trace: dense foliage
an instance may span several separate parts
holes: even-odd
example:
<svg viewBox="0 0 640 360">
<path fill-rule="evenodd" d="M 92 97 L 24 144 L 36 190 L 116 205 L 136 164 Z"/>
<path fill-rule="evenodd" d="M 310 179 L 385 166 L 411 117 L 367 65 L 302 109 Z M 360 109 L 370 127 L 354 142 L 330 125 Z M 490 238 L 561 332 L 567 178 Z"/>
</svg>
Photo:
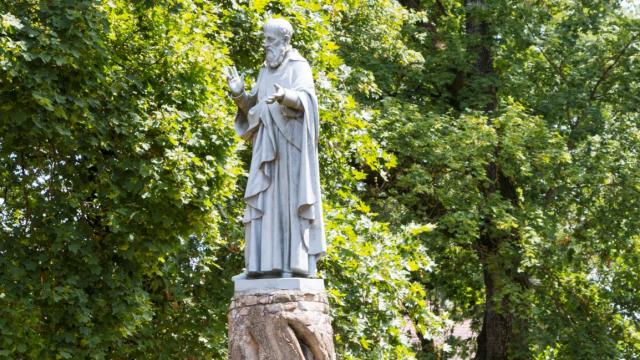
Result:
<svg viewBox="0 0 640 360">
<path fill-rule="evenodd" d="M 640 301 L 636 272 L 640 265 L 640 108 L 640 23 L 627 2 L 593 1 L 308 0 L 36 1 L 0 2 L 0 357 L 15 359 L 63 359 L 224 358 L 226 354 L 226 308 L 233 291 L 230 277 L 242 270 L 241 196 L 250 149 L 235 136 L 231 125 L 235 108 L 228 96 L 222 68 L 233 63 L 252 81 L 261 63 L 260 31 L 263 20 L 274 15 L 286 17 L 295 27 L 294 45 L 312 64 L 321 106 L 321 167 L 330 251 L 319 267 L 329 289 L 338 352 L 341 359 L 439 359 L 469 348 L 481 359 L 634 359 L 640 357 Z M 472 319 L 479 337 L 471 342 L 442 341 L 445 328 L 462 319 Z"/>
<path fill-rule="evenodd" d="M 403 8 L 379 2 L 355 9 L 349 15 L 341 48 L 345 61 L 354 67 L 354 81 L 364 82 L 356 99 L 375 108 L 374 137 L 397 157 L 398 165 L 384 178 L 372 173 L 367 180 L 368 197 L 383 219 L 397 225 L 412 221 L 436 223 L 437 229 L 422 238 L 436 266 L 422 280 L 432 303 L 440 303 L 452 318 L 473 318 L 478 325 L 477 358 L 631 359 L 640 354 L 637 284 L 628 277 L 637 269 L 640 210 L 638 159 L 640 121 L 637 101 L 640 22 L 627 11 L 632 4 L 601 1 L 512 2 L 508 1 L 401 1 Z"/>
</svg>

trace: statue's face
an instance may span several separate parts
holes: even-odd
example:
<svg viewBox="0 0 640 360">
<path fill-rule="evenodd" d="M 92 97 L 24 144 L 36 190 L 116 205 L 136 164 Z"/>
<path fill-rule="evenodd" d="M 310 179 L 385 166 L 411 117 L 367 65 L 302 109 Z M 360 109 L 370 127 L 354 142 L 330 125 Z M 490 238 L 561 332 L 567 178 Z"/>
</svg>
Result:
<svg viewBox="0 0 640 360">
<path fill-rule="evenodd" d="M 278 31 L 273 29 L 266 29 L 263 35 L 263 46 L 265 50 L 266 62 L 269 67 L 273 68 L 277 68 L 282 62 L 287 48 L 288 42 L 286 38 Z"/>
</svg>

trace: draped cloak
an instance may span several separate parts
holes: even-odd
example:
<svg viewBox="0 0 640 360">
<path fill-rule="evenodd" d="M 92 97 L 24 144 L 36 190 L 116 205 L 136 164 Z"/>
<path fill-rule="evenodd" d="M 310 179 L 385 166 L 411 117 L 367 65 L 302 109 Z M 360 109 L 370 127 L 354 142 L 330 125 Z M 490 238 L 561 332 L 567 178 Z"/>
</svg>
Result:
<svg viewBox="0 0 640 360">
<path fill-rule="evenodd" d="M 263 64 L 252 92 L 243 96 L 235 122 L 235 128 L 240 137 L 252 143 L 252 156 L 248 181 L 244 197 L 246 205 L 243 221 L 245 228 L 245 260 L 246 270 L 249 275 L 289 272 L 299 275 L 315 275 L 315 261 L 326 253 L 319 176 L 318 152 L 319 114 L 311 68 L 308 63 L 295 49 L 290 49 L 280 66 L 274 69 Z M 266 104 L 265 100 L 275 92 L 275 84 L 296 93 L 303 109 L 298 110 L 279 103 Z"/>
</svg>

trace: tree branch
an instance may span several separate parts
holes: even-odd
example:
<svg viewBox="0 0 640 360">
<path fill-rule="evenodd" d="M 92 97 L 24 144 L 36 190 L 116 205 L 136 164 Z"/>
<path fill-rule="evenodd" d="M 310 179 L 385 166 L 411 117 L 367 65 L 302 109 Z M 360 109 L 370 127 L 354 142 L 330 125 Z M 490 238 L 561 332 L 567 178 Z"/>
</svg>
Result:
<svg viewBox="0 0 640 360">
<path fill-rule="evenodd" d="M 635 41 L 640 35 L 640 32 L 637 32 L 631 39 L 622 49 L 617 55 L 614 59 L 614 62 L 609 65 L 604 71 L 594 86 L 590 93 L 588 102 L 591 102 L 595 97 L 598 88 L 606 78 L 611 70 L 617 65 L 622 57 L 626 51 Z"/>
<path fill-rule="evenodd" d="M 568 80 L 561 67 L 559 66 L 549 58 L 544 50 L 540 46 L 536 46 L 536 47 L 540 52 L 545 59 L 557 73 L 564 82 L 568 82 Z"/>
<path fill-rule="evenodd" d="M 567 82 L 568 80 L 561 67 L 554 62 L 547 54 L 543 49 L 542 46 L 537 46 L 536 44 L 536 47 L 540 52 L 544 58 L 549 64 L 557 73 L 564 82 Z M 529 32 L 537 41 L 538 38 L 534 33 L 529 25 L 529 24 L 525 25 L 525 26 Z"/>
</svg>

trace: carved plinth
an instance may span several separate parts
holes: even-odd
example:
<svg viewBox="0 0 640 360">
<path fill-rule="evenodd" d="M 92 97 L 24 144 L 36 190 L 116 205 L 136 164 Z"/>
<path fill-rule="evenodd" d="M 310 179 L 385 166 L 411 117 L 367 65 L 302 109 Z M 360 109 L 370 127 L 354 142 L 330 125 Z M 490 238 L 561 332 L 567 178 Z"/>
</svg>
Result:
<svg viewBox="0 0 640 360">
<path fill-rule="evenodd" d="M 283 287 L 298 287 L 298 289 L 250 289 L 250 280 L 242 280 L 245 286 L 240 286 L 236 280 L 236 291 L 229 310 L 229 360 L 335 360 L 335 356 L 329 306 L 324 289 L 318 289 L 316 278 L 315 284 L 296 286 L 286 285 Z M 239 287 L 244 289 L 239 291 Z"/>
</svg>

